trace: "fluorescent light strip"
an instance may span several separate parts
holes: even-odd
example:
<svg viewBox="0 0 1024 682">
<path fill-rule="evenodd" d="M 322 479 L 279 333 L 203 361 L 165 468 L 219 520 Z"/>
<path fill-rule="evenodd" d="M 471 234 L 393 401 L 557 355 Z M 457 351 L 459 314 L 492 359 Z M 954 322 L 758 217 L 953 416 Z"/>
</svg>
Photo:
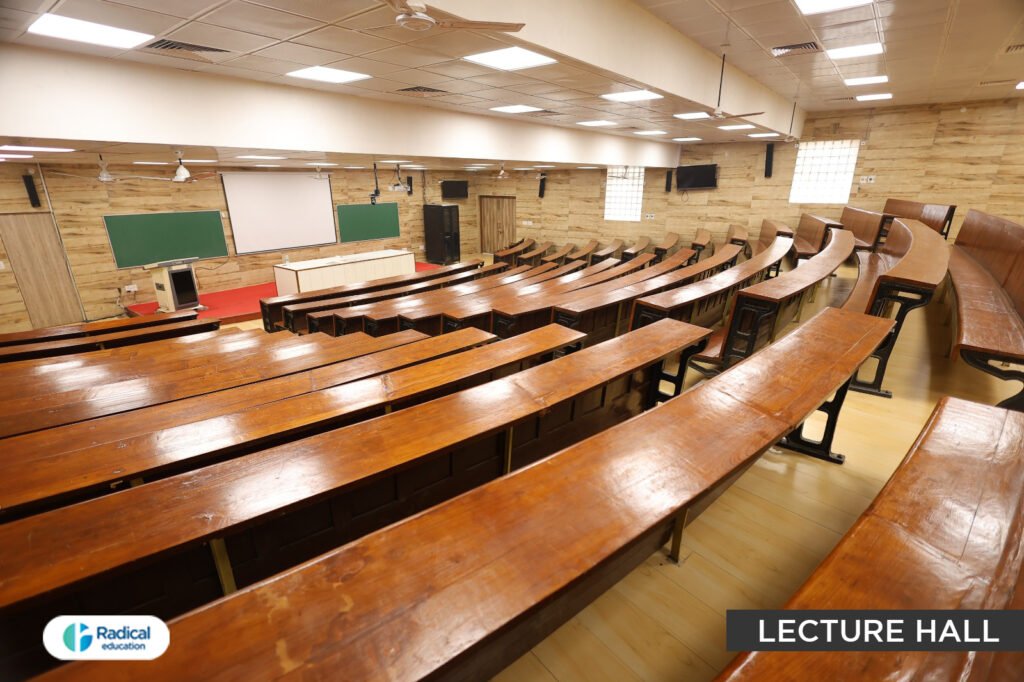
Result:
<svg viewBox="0 0 1024 682">
<path fill-rule="evenodd" d="M 10 145 L 2 145 L 0 148 L 0 152 L 5 152 L 9 151 L 14 152 L 41 152 L 60 153 L 73 152 L 77 150 L 70 148 L 32 146 Z"/>
<path fill-rule="evenodd" d="M 876 94 L 862 95 L 856 97 L 857 101 L 861 102 L 870 101 L 887 100 L 892 99 L 893 95 L 890 93 L 880 93 Z"/>
<path fill-rule="evenodd" d="M 703 112 L 692 112 L 688 113 L 675 114 L 674 117 L 683 120 L 698 120 L 711 118 L 710 114 Z"/>
<path fill-rule="evenodd" d="M 749 134 L 748 137 L 755 138 L 769 138 L 778 137 L 780 133 L 755 133 L 753 134 Z"/>
<path fill-rule="evenodd" d="M 518 47 L 512 47 L 475 54 L 463 57 L 464 60 L 500 70 L 512 71 L 557 63 L 557 60 L 535 52 Z"/>
<path fill-rule="evenodd" d="M 847 9 L 860 6 L 869 5 L 874 0 L 795 0 L 797 6 L 803 15 L 811 15 Z"/>
<path fill-rule="evenodd" d="M 645 90 L 633 90 L 631 91 L 605 94 L 600 96 L 605 99 L 617 102 L 632 102 L 659 99 L 663 98 L 662 95 Z"/>
<path fill-rule="evenodd" d="M 24 154 L 14 154 L 0 153 L 0 158 L 5 159 L 29 159 L 34 157 L 32 155 Z"/>
<path fill-rule="evenodd" d="M 132 165 L 170 165 L 170 162 L 146 161 L 134 161 Z"/>
<path fill-rule="evenodd" d="M 351 170 L 359 170 L 364 169 L 367 167 L 357 166 L 345 166 L 344 169 Z"/>
<path fill-rule="evenodd" d="M 695 137 L 681 137 L 677 138 L 673 138 L 673 141 L 678 142 L 692 142 L 701 141 L 703 138 Z"/>
<path fill-rule="evenodd" d="M 1020 90 L 1024 90 L 1024 81 L 1018 83 L 1015 89 Z"/>
<path fill-rule="evenodd" d="M 667 134 L 666 131 L 656 130 L 652 130 L 650 131 L 635 131 L 634 134 L 644 136 L 652 136 L 663 135 Z"/>
<path fill-rule="evenodd" d="M 826 53 L 829 58 L 836 60 L 883 54 L 883 48 L 880 42 L 871 43 L 831 49 L 826 50 Z"/>
<path fill-rule="evenodd" d="M 119 28 L 107 25 L 47 13 L 41 16 L 27 28 L 28 33 L 61 39 L 123 49 L 131 49 L 154 38 L 154 35 Z"/>
<path fill-rule="evenodd" d="M 582 167 L 577 167 L 578 170 L 596 170 L 600 168 L 601 167 L 595 166 L 580 166 Z"/>
<path fill-rule="evenodd" d="M 514 114 L 527 113 L 541 111 L 542 108 L 518 104 L 516 105 L 512 105 L 493 107 L 489 110 L 504 113 Z"/>
<path fill-rule="evenodd" d="M 393 164 L 402 164 L 413 163 L 409 160 L 396 160 L 393 159 L 389 160 L 382 160 L 378 163 Z"/>
<path fill-rule="evenodd" d="M 361 73 L 321 66 L 313 66 L 286 73 L 285 75 L 296 78 L 338 84 L 360 81 L 371 78 L 370 75 Z"/>
<path fill-rule="evenodd" d="M 720 130 L 726 131 L 747 130 L 755 128 L 755 126 L 750 124 L 735 124 L 733 125 L 729 125 L 719 126 Z"/>
<path fill-rule="evenodd" d="M 264 155 L 244 155 L 235 157 L 239 159 L 260 160 L 284 160 L 286 157 Z"/>
<path fill-rule="evenodd" d="M 182 159 L 182 163 L 193 163 L 191 164 L 200 163 L 217 163 L 217 160 L 201 159 Z"/>
<path fill-rule="evenodd" d="M 536 165 L 532 168 L 539 169 L 552 169 L 558 167 L 554 165 Z"/>
<path fill-rule="evenodd" d="M 844 79 L 844 84 L 851 87 L 865 85 L 888 83 L 889 79 L 885 74 L 880 76 L 875 76 L 863 77 Z"/>
<path fill-rule="evenodd" d="M 277 168 L 281 167 L 280 164 L 254 164 L 254 167 L 267 168 Z"/>
<path fill-rule="evenodd" d="M 310 166 L 329 167 L 333 167 L 339 165 L 335 163 L 323 162 L 308 162 L 304 165 Z"/>
<path fill-rule="evenodd" d="M 589 127 L 605 127 L 617 125 L 615 123 L 610 121 L 604 120 L 595 120 L 593 121 L 589 121 L 577 122 L 578 125 Z"/>
</svg>

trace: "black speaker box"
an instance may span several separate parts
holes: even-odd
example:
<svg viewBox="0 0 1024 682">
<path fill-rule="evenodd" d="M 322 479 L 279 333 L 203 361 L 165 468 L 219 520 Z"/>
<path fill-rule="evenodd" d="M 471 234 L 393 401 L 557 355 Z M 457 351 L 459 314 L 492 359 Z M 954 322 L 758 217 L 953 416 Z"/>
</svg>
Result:
<svg viewBox="0 0 1024 682">
<path fill-rule="evenodd" d="M 540 178 L 539 184 L 538 195 L 539 198 L 543 198 L 545 196 L 546 182 L 546 176 Z"/>
<path fill-rule="evenodd" d="M 768 178 L 772 178 L 773 169 L 774 143 L 768 143 L 766 146 L 766 151 L 765 164 L 764 177 Z"/>
<path fill-rule="evenodd" d="M 407 183 L 406 181 L 407 189 L 407 194 L 411 196 L 413 193 L 413 176 L 407 176 Z"/>
<path fill-rule="evenodd" d="M 22 177 L 30 203 L 32 207 L 40 207 L 41 205 L 40 199 L 36 189 L 33 176 L 29 174 L 24 174 Z"/>
<path fill-rule="evenodd" d="M 665 192 L 671 192 L 672 188 L 673 176 L 673 172 L 670 168 L 666 174 L 665 188 Z"/>
</svg>

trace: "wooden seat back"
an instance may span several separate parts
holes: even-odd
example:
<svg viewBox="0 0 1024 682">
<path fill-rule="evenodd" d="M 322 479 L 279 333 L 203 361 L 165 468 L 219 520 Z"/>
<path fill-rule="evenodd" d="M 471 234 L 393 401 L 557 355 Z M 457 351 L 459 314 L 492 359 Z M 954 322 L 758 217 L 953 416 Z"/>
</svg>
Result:
<svg viewBox="0 0 1024 682">
<path fill-rule="evenodd" d="M 181 310 L 168 313 L 162 313 L 71 324 L 0 334 L 0 347 L 20 344 L 59 340 L 107 333 L 170 323 L 197 319 L 198 312 L 194 310 Z"/>
<path fill-rule="evenodd" d="M 74 505 L 63 507 L 0 525 L 0 575 L 0 609 L 76 585 L 89 589 L 83 581 L 182 551 L 210 537 L 223 537 L 236 585 L 250 584 L 548 455 L 651 407 L 651 389 L 662 360 L 700 341 L 709 331 L 667 319 L 660 324 L 506 377 L 363 422 Z M 121 590 L 117 603 L 135 597 Z M 163 570 L 180 571 L 182 566 L 173 562 Z M 324 517 L 338 519 L 323 528 Z M 403 434 L 401 439 L 386 438 L 384 434 Z M 99 531 L 108 541 L 95 543 Z M 260 546 L 258 554 L 245 550 Z M 199 604 L 210 599 L 199 594 Z"/>
<path fill-rule="evenodd" d="M 642 236 L 631 246 L 625 249 L 622 254 L 622 259 L 624 262 L 636 257 L 646 251 L 650 247 L 651 243 L 650 237 Z"/>
<path fill-rule="evenodd" d="M 956 206 L 954 205 L 928 204 L 910 200 L 888 198 L 884 204 L 883 213 L 897 217 L 919 220 L 944 236 L 948 236 Z"/>
<path fill-rule="evenodd" d="M 615 257 L 623 245 L 623 241 L 619 239 L 615 239 L 606 246 L 594 252 L 591 258 L 591 262 L 597 262 L 606 258 Z"/>
<path fill-rule="evenodd" d="M 843 208 L 840 220 L 843 228 L 853 232 L 855 239 L 855 250 L 875 250 L 881 237 L 882 230 L 885 219 L 885 214 L 847 206 Z"/>
<path fill-rule="evenodd" d="M 841 224 L 831 220 L 810 214 L 804 213 L 801 217 L 795 236 L 794 244 L 798 258 L 808 258 L 820 252 L 824 247 L 829 234 L 829 228 L 842 229 Z"/>
<path fill-rule="evenodd" d="M 985 267 L 1008 293 L 1017 289 L 1014 285 L 1024 277 L 1024 225 L 1007 219 L 972 209 L 966 215 L 955 242 L 957 248 L 964 251 Z M 1024 316 L 1024 297 L 1015 300 L 1018 310 Z"/>
<path fill-rule="evenodd" d="M 567 256 L 576 249 L 576 245 L 571 243 L 567 243 L 552 253 L 541 258 L 541 262 L 551 262 L 561 264 L 565 261 Z"/>
<path fill-rule="evenodd" d="M 946 397 L 941 399 L 918 439 L 878 496 L 785 607 L 794 610 L 999 610 L 1020 608 L 1022 583 L 1020 510 L 1024 505 L 1024 414 Z M 721 682 L 800 679 L 1008 680 L 1021 676 L 1020 652 L 971 651 L 919 652 L 892 651 L 762 652 L 740 654 L 717 679 Z"/>
<path fill-rule="evenodd" d="M 500 261 L 508 263 L 511 265 L 515 263 L 518 254 L 528 251 L 534 246 L 535 242 L 532 238 L 525 238 L 516 244 L 495 252 L 493 255 L 495 261 Z"/>
<path fill-rule="evenodd" d="M 545 241 L 545 242 L 537 244 L 530 250 L 522 253 L 517 256 L 516 262 L 535 265 L 539 263 L 542 256 L 544 256 L 553 245 L 552 241 Z"/>
<path fill-rule="evenodd" d="M 755 255 L 770 247 L 774 243 L 777 236 L 789 237 L 793 237 L 793 230 L 787 225 L 778 221 L 763 219 L 757 242 L 752 244 L 752 251 Z"/>
<path fill-rule="evenodd" d="M 349 284 L 331 288 L 266 298 L 259 300 L 265 331 L 270 332 L 278 331 L 282 322 L 282 312 L 283 306 L 290 304 L 356 294 L 405 285 L 458 273 L 483 266 L 483 260 L 472 260 L 408 274 Z"/>
<path fill-rule="evenodd" d="M 656 257 L 655 262 L 663 260 L 672 250 L 676 248 L 681 240 L 681 238 L 679 234 L 672 232 L 667 232 L 664 239 L 654 247 L 654 252 Z"/>
<path fill-rule="evenodd" d="M 730 224 L 726 234 L 725 243 L 730 244 L 734 244 L 746 247 L 749 238 L 747 228 L 744 226 L 736 224 Z"/>
<path fill-rule="evenodd" d="M 883 320 L 829 308 L 800 330 L 742 365 L 642 415 L 570 447 L 540 463 L 317 558 L 295 570 L 171 622 L 172 647 L 156 661 L 76 662 L 54 671 L 51 679 L 106 682 L 179 680 L 184 676 L 207 679 L 230 673 L 246 679 L 286 668 L 312 677 L 336 675 L 342 662 L 346 679 L 491 679 L 671 540 L 675 544 L 703 504 L 842 386 L 889 329 Z M 209 647 L 211 632 L 232 645 Z M 771 376 L 776 390 L 766 390 L 763 378 Z M 268 605 L 285 605 L 268 617 Z"/>
<path fill-rule="evenodd" d="M 591 239 L 584 245 L 574 250 L 566 256 L 566 260 L 585 260 L 589 265 L 591 257 L 597 249 L 599 245 L 598 241 L 594 239 Z"/>
</svg>

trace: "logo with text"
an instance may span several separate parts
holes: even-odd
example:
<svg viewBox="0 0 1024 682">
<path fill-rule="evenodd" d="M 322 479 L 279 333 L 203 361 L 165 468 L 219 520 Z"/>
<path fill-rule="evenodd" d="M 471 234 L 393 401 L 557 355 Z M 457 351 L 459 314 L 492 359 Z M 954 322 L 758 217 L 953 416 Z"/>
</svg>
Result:
<svg viewBox="0 0 1024 682">
<path fill-rule="evenodd" d="M 57 616 L 47 624 L 43 632 L 43 642 L 46 649 L 51 655 L 60 660 L 152 660 L 163 654 L 169 646 L 170 635 L 166 624 L 158 618 L 151 616 L 74 616 Z"/>
</svg>

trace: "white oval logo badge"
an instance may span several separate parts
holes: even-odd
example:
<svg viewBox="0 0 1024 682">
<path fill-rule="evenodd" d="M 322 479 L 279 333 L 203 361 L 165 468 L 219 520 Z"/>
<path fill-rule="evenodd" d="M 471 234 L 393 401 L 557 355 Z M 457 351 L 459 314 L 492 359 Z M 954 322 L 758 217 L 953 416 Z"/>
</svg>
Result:
<svg viewBox="0 0 1024 682">
<path fill-rule="evenodd" d="M 170 636 L 168 627 L 161 619 L 151 616 L 65 616 L 57 616 L 47 624 L 43 632 L 43 642 L 47 651 L 56 658 L 63 660 L 152 660 L 163 654 L 169 646 Z"/>
</svg>

